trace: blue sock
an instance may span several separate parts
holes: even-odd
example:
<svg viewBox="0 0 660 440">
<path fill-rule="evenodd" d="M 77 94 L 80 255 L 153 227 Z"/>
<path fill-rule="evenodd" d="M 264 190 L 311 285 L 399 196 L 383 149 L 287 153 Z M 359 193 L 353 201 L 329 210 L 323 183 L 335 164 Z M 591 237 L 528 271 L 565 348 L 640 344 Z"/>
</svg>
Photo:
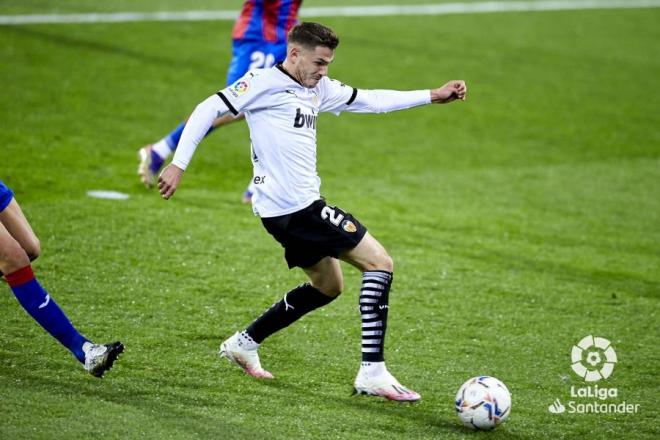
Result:
<svg viewBox="0 0 660 440">
<path fill-rule="evenodd" d="M 177 147 L 186 124 L 186 122 L 182 122 L 171 132 L 167 135 L 164 139 L 171 153 L 175 151 Z M 151 153 L 150 169 L 153 174 L 158 174 L 158 173 L 164 162 L 165 158 L 160 155 L 160 154 L 153 149 L 152 148 Z M 216 127 L 211 126 L 205 135 L 206 136 L 212 132 Z"/>
<path fill-rule="evenodd" d="M 186 124 L 186 122 L 183 122 L 177 126 L 172 132 L 165 137 L 165 140 L 169 147 L 172 152 L 175 151 L 177 147 Z M 208 136 L 215 128 L 212 125 L 204 136 Z"/>
<path fill-rule="evenodd" d="M 85 358 L 82 348 L 83 344 L 88 341 L 74 327 L 60 308 L 34 277 L 31 266 L 27 266 L 5 276 L 14 294 L 22 306 L 39 324 L 63 345 L 70 350 L 77 359 L 83 363 Z"/>
<path fill-rule="evenodd" d="M 153 174 L 157 175 L 164 162 L 164 158 L 159 155 L 154 149 L 151 149 L 151 160 L 149 166 L 150 169 Z"/>
<path fill-rule="evenodd" d="M 172 132 L 165 137 L 165 139 L 171 151 L 175 150 L 179 142 L 182 133 L 187 122 L 183 122 L 177 126 Z"/>
</svg>

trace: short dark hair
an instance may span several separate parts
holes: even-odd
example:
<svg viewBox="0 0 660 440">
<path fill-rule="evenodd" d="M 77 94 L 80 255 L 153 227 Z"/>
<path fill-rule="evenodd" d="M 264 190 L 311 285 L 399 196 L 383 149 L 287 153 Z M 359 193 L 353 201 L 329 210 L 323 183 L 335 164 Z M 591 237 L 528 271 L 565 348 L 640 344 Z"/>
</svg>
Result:
<svg viewBox="0 0 660 440">
<path fill-rule="evenodd" d="M 322 46 L 333 50 L 339 45 L 339 39 L 335 33 L 329 28 L 321 24 L 313 22 L 301 22 L 293 27 L 288 34 L 288 42 L 300 44 L 306 48 L 314 50 L 318 46 Z"/>
</svg>

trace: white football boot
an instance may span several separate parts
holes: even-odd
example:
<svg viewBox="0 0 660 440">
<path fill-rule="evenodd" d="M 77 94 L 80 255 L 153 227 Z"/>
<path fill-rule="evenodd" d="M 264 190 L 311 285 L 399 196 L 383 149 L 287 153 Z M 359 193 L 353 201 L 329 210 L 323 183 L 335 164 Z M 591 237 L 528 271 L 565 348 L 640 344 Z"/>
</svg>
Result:
<svg viewBox="0 0 660 440">
<path fill-rule="evenodd" d="M 221 344 L 219 354 L 240 367 L 249 375 L 256 378 L 270 379 L 274 378 L 273 374 L 262 368 L 260 362 L 257 350 L 260 344 L 257 343 L 245 333 L 237 332 Z"/>
<path fill-rule="evenodd" d="M 148 144 L 138 150 L 138 157 L 139 163 L 137 173 L 140 177 L 140 179 L 144 185 L 148 188 L 150 188 L 154 186 L 156 178 L 155 174 L 151 171 L 151 157 L 152 145 Z"/>
<path fill-rule="evenodd" d="M 91 374 L 96 377 L 102 377 L 104 373 L 112 368 L 113 364 L 120 354 L 124 351 L 124 345 L 120 342 L 116 342 L 103 345 L 94 344 L 86 341 L 83 345 L 83 350 L 85 357 L 84 368 Z"/>
<path fill-rule="evenodd" d="M 420 394 L 408 389 L 400 384 L 386 369 L 384 362 L 364 362 L 361 366 L 354 383 L 354 394 L 358 394 L 383 397 L 390 400 L 401 402 L 418 402 L 421 398 Z"/>
</svg>

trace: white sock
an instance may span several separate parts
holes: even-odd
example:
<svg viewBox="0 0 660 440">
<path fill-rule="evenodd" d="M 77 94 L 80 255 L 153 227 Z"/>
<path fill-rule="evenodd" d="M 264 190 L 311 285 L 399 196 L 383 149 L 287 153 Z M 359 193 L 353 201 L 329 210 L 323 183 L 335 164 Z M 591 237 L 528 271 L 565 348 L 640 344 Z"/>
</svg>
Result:
<svg viewBox="0 0 660 440">
<path fill-rule="evenodd" d="M 385 362 L 361 362 L 360 371 L 368 376 L 374 377 L 379 375 L 386 371 Z"/>
<path fill-rule="evenodd" d="M 249 335 L 246 331 L 243 331 L 239 333 L 239 338 L 238 336 L 240 346 L 248 350 L 253 350 L 257 349 L 260 345 L 260 344 L 254 341 Z"/>
<path fill-rule="evenodd" d="M 161 158 L 166 159 L 167 159 L 172 152 L 165 138 L 163 138 L 152 146 L 153 151 L 155 151 Z"/>
</svg>

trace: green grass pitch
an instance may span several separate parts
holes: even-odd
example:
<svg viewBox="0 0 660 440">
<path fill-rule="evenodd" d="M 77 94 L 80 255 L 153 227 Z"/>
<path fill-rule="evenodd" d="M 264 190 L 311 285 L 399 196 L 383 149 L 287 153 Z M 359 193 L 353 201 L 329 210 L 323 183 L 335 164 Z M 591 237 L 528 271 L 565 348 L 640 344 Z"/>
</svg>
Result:
<svg viewBox="0 0 660 440">
<path fill-rule="evenodd" d="M 0 27 L 0 178 L 12 187 L 42 243 L 42 255 L 34 264 L 36 275 L 82 332 L 97 341 L 123 340 L 127 350 L 103 380 L 92 378 L 22 310 L 6 285 L 0 296 L 0 439 L 152 438 L 156 439 L 291 438 L 583 439 L 658 438 L 660 242 L 660 9 L 458 15 L 324 19 L 342 38 L 329 75 L 359 88 L 417 89 L 438 86 L 448 79 L 466 79 L 469 91 L 468 101 L 383 115 L 325 115 L 318 120 L 318 163 L 324 197 L 356 215 L 386 247 L 396 262 L 385 357 L 393 374 L 424 397 L 419 405 L 405 405 L 349 395 L 359 360 L 358 272 L 345 266 L 345 290 L 340 299 L 267 340 L 260 351 L 263 364 L 277 376 L 273 382 L 255 381 L 216 355 L 220 341 L 244 326 L 304 278 L 302 271 L 287 271 L 281 249 L 239 199 L 251 173 L 247 126 L 238 123 L 214 133 L 202 143 L 175 197 L 167 202 L 141 187 L 136 175 L 136 149 L 165 135 L 204 98 L 223 86 L 230 53 L 230 22 L 167 22 Z M 597 386 L 617 389 L 618 396 L 605 402 L 640 404 L 637 414 L 551 414 L 547 408 L 556 399 L 584 403 L 596 400 L 570 397 L 570 388 L 586 386 L 571 370 L 570 347 L 589 334 L 610 339 L 619 359 L 612 376 Z M 510 420 L 492 433 L 472 433 L 461 428 L 453 408 L 454 394 L 464 380 L 479 374 L 493 375 L 508 384 L 514 401 Z M 0 14 L 54 11 L 43 2 L 0 2 Z M 181 9 L 182 2 L 117 2 L 116 10 Z M 107 189 L 129 193 L 130 200 L 114 201 L 87 198 L 86 190 Z M 65 1 L 59 12 L 91 11 L 93 2 Z M 237 7 L 238 2 L 195 1 L 187 9 Z M 334 4 L 309 0 L 307 6 Z"/>
</svg>

